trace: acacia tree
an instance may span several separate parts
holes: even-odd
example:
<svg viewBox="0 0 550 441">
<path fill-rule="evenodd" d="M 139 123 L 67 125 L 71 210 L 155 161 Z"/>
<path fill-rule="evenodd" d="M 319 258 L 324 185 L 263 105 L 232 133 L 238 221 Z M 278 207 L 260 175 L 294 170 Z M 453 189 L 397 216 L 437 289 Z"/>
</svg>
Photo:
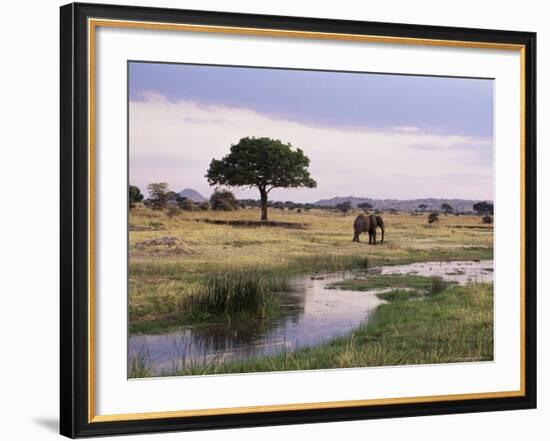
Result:
<svg viewBox="0 0 550 441">
<path fill-rule="evenodd" d="M 441 208 L 445 213 L 446 214 L 451 214 L 454 210 L 454 208 L 448 203 L 442 203 Z"/>
<path fill-rule="evenodd" d="M 352 205 L 350 201 L 346 201 L 336 205 L 336 209 L 341 212 L 345 215 L 352 209 Z"/>
<path fill-rule="evenodd" d="M 484 202 L 479 202 L 473 205 L 473 210 L 479 215 L 486 215 L 488 214 L 493 215 L 494 213 L 494 207 L 493 203 L 486 201 L 482 201 Z"/>
<path fill-rule="evenodd" d="M 150 196 L 148 202 L 151 207 L 156 210 L 160 210 L 165 208 L 168 202 L 170 195 L 168 189 L 168 184 L 164 182 L 159 183 L 153 183 L 149 184 L 147 188 Z"/>
<path fill-rule="evenodd" d="M 316 181 L 311 178 L 308 168 L 310 161 L 301 149 L 293 149 L 290 143 L 286 144 L 280 141 L 264 137 L 260 138 L 248 137 L 240 139 L 239 143 L 231 146 L 230 153 L 220 160 L 212 159 L 206 177 L 210 185 L 225 185 L 229 186 L 257 188 L 260 192 L 261 214 L 261 220 L 268 220 L 268 193 L 275 188 L 294 188 L 303 187 L 312 188 L 316 187 Z"/>
</svg>

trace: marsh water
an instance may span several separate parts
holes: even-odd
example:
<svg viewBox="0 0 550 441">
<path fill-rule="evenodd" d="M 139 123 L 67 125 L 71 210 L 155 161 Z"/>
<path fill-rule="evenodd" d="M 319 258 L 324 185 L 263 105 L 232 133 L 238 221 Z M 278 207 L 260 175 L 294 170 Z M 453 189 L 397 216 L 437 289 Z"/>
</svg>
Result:
<svg viewBox="0 0 550 441">
<path fill-rule="evenodd" d="M 493 260 L 481 260 L 479 261 L 422 262 L 400 265 L 378 267 L 381 274 L 415 274 L 427 277 L 441 277 L 443 280 L 455 282 L 461 285 L 465 285 L 472 282 L 493 282 Z"/>
<path fill-rule="evenodd" d="M 292 280 L 292 291 L 281 294 L 282 312 L 279 319 L 267 321 L 246 321 L 185 327 L 162 334 L 144 334 L 129 336 L 128 358 L 146 357 L 154 375 L 170 375 L 186 367 L 196 367 L 257 357 L 291 352 L 298 348 L 316 345 L 347 334 L 366 321 L 379 304 L 384 303 L 375 295 L 384 290 L 356 291 L 328 288 L 332 283 L 369 274 L 416 274 L 429 277 L 435 276 L 462 284 L 473 282 L 491 282 L 493 278 L 493 260 L 479 261 L 443 262 L 428 262 L 378 267 L 370 269 L 300 277 Z"/>
</svg>

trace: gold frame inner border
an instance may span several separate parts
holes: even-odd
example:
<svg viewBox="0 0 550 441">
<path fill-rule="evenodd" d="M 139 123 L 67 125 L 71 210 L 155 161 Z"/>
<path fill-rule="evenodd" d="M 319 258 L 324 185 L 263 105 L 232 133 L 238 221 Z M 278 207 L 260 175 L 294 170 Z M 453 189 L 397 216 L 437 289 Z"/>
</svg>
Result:
<svg viewBox="0 0 550 441">
<path fill-rule="evenodd" d="M 525 124 L 525 45 L 485 42 L 414 38 L 368 35 L 331 33 L 240 27 L 115 20 L 89 18 L 88 23 L 88 162 L 89 189 L 88 202 L 88 358 L 88 423 L 172 418 L 301 410 L 324 409 L 399 404 L 406 404 L 481 399 L 516 397 L 525 396 L 525 190 Z M 151 30 L 231 34 L 270 37 L 319 39 L 373 43 L 407 44 L 411 45 L 453 47 L 518 51 L 520 55 L 520 180 L 520 206 L 521 216 L 520 265 L 520 390 L 512 391 L 390 398 L 323 402 L 303 403 L 188 410 L 100 415 L 95 414 L 96 403 L 95 396 L 95 323 L 96 319 L 95 306 L 95 182 L 96 175 L 95 160 L 95 104 L 96 96 L 95 79 L 96 53 L 95 40 L 97 27 L 108 27 Z"/>
</svg>

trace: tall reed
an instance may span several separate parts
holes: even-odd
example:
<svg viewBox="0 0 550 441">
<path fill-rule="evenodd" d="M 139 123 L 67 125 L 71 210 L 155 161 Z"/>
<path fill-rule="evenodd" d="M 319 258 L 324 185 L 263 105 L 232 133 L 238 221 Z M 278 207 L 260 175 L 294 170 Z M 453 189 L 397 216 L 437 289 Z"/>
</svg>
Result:
<svg viewBox="0 0 550 441">
<path fill-rule="evenodd" d="M 446 289 L 449 284 L 449 283 L 445 282 L 441 277 L 432 277 L 431 279 L 431 283 L 428 289 L 427 295 L 432 296 L 436 295 L 442 292 Z"/>
<path fill-rule="evenodd" d="M 201 281 L 193 294 L 189 299 L 188 308 L 190 313 L 206 313 L 210 315 L 234 317 L 241 315 L 259 319 L 267 318 L 276 314 L 279 309 L 278 292 L 290 290 L 288 278 L 275 271 L 252 270 L 237 270 L 219 271 L 211 273 Z"/>
<path fill-rule="evenodd" d="M 152 366 L 150 354 L 147 346 L 144 341 L 141 344 L 129 358 L 128 369 L 128 378 L 137 378 L 148 377 L 152 375 Z"/>
</svg>

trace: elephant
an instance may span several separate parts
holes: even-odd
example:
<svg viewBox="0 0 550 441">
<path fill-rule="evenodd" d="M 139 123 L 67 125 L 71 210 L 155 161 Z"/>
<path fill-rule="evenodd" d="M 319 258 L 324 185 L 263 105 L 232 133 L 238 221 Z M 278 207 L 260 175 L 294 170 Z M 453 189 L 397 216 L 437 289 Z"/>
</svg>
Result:
<svg viewBox="0 0 550 441">
<path fill-rule="evenodd" d="M 384 242 L 385 227 L 383 219 L 380 215 L 370 215 L 375 217 L 376 221 L 376 225 L 373 225 L 374 243 L 376 243 L 376 227 L 379 227 L 381 231 L 381 242 Z"/>
<path fill-rule="evenodd" d="M 382 237 L 381 242 L 383 242 L 385 229 L 384 223 L 382 217 L 377 215 L 369 215 L 361 214 L 357 216 L 354 222 L 354 233 L 353 242 L 359 242 L 359 235 L 364 232 L 367 232 L 369 235 L 369 244 L 376 244 L 376 228 L 379 226 L 382 232 Z"/>
<path fill-rule="evenodd" d="M 367 232 L 369 235 L 369 243 L 371 243 L 372 221 L 372 217 L 364 214 L 359 214 L 354 222 L 354 233 L 353 242 L 359 242 L 359 235 L 364 232 Z"/>
</svg>

